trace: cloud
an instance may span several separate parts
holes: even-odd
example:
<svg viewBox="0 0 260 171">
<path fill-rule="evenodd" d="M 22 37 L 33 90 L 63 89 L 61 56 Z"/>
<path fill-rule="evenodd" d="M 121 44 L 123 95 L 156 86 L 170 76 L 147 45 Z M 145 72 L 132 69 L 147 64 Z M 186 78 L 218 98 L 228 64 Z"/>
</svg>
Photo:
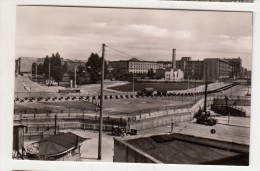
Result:
<svg viewBox="0 0 260 171">
<path fill-rule="evenodd" d="M 131 31 L 139 33 L 143 35 L 143 36 L 150 37 L 164 37 L 169 36 L 170 31 L 169 33 L 168 29 L 164 28 L 157 27 L 157 26 L 142 24 L 128 24 L 124 26 L 123 25 L 123 29 L 127 31 Z"/>
<path fill-rule="evenodd" d="M 191 37 L 192 35 L 192 33 L 188 31 L 174 31 L 172 34 L 173 37 L 180 39 L 187 39 Z"/>
<path fill-rule="evenodd" d="M 97 22 L 93 23 L 94 26 L 100 28 L 106 28 L 107 27 L 107 23 L 103 22 Z"/>
<path fill-rule="evenodd" d="M 216 36 L 214 36 L 213 40 L 214 44 L 218 45 L 220 47 L 224 47 L 222 48 L 227 49 L 235 51 L 244 52 L 251 52 L 252 50 L 252 36 L 230 36 L 223 34 L 219 34 Z"/>
</svg>

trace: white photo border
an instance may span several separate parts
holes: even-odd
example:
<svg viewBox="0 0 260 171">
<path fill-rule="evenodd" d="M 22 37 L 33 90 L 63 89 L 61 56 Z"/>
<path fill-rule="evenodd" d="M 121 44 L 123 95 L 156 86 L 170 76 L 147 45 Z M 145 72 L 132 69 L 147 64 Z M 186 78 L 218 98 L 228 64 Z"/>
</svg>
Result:
<svg viewBox="0 0 260 171">
<path fill-rule="evenodd" d="M 37 171 L 82 171 L 89 170 L 93 171 L 110 170 L 130 171 L 131 170 L 144 170 L 165 171 L 176 170 L 180 171 L 187 170 L 213 171 L 217 170 L 242 171 L 251 171 L 260 170 L 260 136 L 259 132 L 260 128 L 260 116 L 257 111 L 257 105 L 259 104 L 259 100 L 257 96 L 259 93 L 258 87 L 260 87 L 260 78 L 257 73 L 260 72 L 260 47 L 260 1 L 257 0 L 253 3 L 235 3 L 213 2 L 191 2 L 177 1 L 179 2 L 167 1 L 139 0 L 52 0 L 1 0 L 0 3 L 0 44 L 0 111 L 0 170 L 3 171 L 20 170 Z M 15 35 L 16 13 L 16 5 L 47 5 L 70 6 L 99 7 L 145 8 L 160 9 L 196 10 L 232 11 L 253 12 L 253 38 L 252 89 L 251 114 L 250 147 L 250 165 L 241 167 L 237 166 L 207 166 L 201 165 L 149 164 L 107 163 L 77 162 L 33 161 L 12 160 L 12 152 L 13 106 L 14 79 L 15 57 Z"/>
</svg>

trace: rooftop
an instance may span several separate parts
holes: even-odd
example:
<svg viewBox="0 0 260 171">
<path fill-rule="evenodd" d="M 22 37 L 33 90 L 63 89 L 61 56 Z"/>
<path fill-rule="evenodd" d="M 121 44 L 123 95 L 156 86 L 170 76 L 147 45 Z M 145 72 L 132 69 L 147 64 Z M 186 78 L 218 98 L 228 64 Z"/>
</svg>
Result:
<svg viewBox="0 0 260 171">
<path fill-rule="evenodd" d="M 162 135 L 157 135 L 126 140 L 127 143 L 131 145 L 163 163 L 180 164 L 217 164 L 248 165 L 248 153 L 242 153 L 235 150 L 229 149 L 225 149 L 225 147 L 221 148 L 214 146 L 212 142 L 207 144 L 203 140 L 201 141 L 199 137 L 191 137 L 187 138 L 186 135 L 172 134 L 166 134 Z"/>
<path fill-rule="evenodd" d="M 81 144 L 84 141 L 88 139 L 79 136 L 70 132 L 67 133 L 60 133 L 56 135 L 45 138 L 26 147 L 28 152 L 34 155 L 47 157 L 59 155 L 64 153 L 72 149 L 77 148 L 77 145 Z"/>
</svg>

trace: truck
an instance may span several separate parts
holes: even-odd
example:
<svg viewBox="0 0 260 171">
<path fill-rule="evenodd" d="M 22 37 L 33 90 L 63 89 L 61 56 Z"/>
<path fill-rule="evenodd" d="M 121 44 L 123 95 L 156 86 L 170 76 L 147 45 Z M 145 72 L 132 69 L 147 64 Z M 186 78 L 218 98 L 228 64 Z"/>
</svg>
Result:
<svg viewBox="0 0 260 171">
<path fill-rule="evenodd" d="M 142 88 L 141 91 L 139 91 L 138 90 L 137 95 L 144 96 L 149 96 L 153 94 L 154 93 L 154 89 L 152 88 Z"/>
<path fill-rule="evenodd" d="M 196 118 L 196 123 L 205 125 L 212 126 L 216 125 L 216 119 L 210 116 L 210 112 L 209 111 L 205 112 L 200 111 L 195 118 Z"/>
</svg>

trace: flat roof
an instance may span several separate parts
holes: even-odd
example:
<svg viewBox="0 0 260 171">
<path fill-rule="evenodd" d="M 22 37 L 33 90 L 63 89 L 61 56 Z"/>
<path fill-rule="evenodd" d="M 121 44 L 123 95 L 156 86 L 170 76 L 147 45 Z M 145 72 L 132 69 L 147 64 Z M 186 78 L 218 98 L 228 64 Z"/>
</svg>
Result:
<svg viewBox="0 0 260 171">
<path fill-rule="evenodd" d="M 133 139 L 126 140 L 126 142 L 138 149 L 160 161 L 164 163 L 173 164 L 218 164 L 218 163 L 222 164 L 226 162 L 229 164 L 230 160 L 233 162 L 237 161 L 237 165 L 248 165 L 248 160 L 246 160 L 249 154 L 243 153 L 235 152 L 228 150 L 222 149 L 207 145 L 189 141 L 178 139 L 173 137 L 174 134 L 166 135 L 157 135 L 148 137 L 144 137 Z"/>
</svg>

